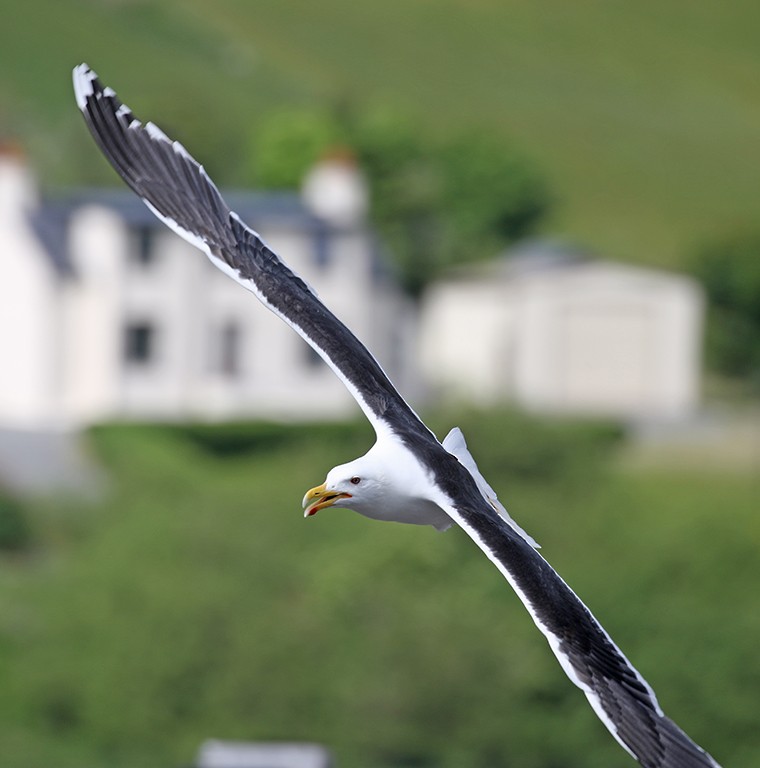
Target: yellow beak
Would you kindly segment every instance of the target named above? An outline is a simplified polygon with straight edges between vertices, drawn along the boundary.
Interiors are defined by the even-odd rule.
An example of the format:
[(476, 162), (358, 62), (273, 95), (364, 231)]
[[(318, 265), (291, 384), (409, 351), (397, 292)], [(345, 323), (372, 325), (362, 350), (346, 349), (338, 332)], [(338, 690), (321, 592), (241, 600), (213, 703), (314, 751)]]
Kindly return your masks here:
[(304, 517), (312, 516), (320, 510), (331, 506), (338, 500), (342, 498), (350, 498), (352, 494), (328, 491), (324, 482), (323, 484), (309, 490), (303, 498)]

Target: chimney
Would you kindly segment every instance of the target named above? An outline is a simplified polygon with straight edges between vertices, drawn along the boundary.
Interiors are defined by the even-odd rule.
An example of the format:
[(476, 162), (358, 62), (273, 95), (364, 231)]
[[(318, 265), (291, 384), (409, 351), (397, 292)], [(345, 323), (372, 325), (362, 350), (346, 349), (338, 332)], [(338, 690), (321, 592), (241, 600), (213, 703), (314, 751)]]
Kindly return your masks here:
[(369, 192), (366, 180), (358, 166), (353, 152), (346, 148), (336, 147), (327, 153), (306, 175), (303, 181), (301, 193), (305, 204), (312, 213), (337, 227), (348, 228), (359, 226), (363, 223), (368, 211), (369, 201)]
[(0, 138), (0, 217), (4, 218), (11, 217), (19, 213), (24, 214), (36, 204), (37, 194), (35, 181), (26, 161), (26, 155), (20, 143), (16, 140)]

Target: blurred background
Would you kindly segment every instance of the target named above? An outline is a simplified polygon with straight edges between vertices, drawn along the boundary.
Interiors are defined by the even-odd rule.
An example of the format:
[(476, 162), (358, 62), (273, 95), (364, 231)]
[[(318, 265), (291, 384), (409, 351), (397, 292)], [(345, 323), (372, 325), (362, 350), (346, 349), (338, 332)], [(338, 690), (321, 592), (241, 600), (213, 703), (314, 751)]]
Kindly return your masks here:
[(288, 328), (157, 222), (114, 174), (93, 143), (73, 100), (70, 69), (86, 60), (142, 120), (153, 120), (203, 163), (231, 203), (365, 341), (440, 438), (455, 424), (502, 501), (653, 686), (665, 711), (725, 766), (746, 768), (757, 763), (760, 617), (760, 97), (760, 7), (750, 2), (595, 3), (390, 0), (383, 3), (164, 0), (0, 0), (0, 647), (0, 743), (7, 768), (213, 765), (213, 748), (198, 754), (206, 739), (320, 744), (329, 751), (258, 755), (267, 768), (321, 768), (329, 758), (342, 768), (604, 768), (632, 765), (566, 677), (509, 586), (464, 535), (373, 523), (343, 510), (303, 522), (299, 499), (333, 466), (366, 452), (374, 435), (333, 375)]

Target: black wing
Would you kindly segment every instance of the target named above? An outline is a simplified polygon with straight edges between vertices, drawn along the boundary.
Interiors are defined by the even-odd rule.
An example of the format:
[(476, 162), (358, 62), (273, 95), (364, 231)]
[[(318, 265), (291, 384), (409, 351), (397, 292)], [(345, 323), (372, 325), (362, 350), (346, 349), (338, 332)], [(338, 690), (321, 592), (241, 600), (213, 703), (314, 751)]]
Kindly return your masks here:
[(329, 311), (303, 280), (287, 267), (254, 230), (247, 226), (225, 203), (218, 190), (201, 165), (196, 162), (179, 143), (170, 139), (152, 123), (143, 124), (121, 103), (112, 89), (104, 87), (92, 70), (84, 64), (74, 69), (73, 78), (77, 103), (97, 144), (118, 173), (131, 188), (165, 224), (208, 255), (214, 264), (250, 291), (299, 333), (332, 368), (354, 396), (378, 434), (394, 431), (424, 434), (428, 440), (437, 441), (400, 395), (373, 356), (348, 328)]
[[(695, 743), (671, 720), (664, 715), (650, 686), (627, 659), (588, 609), (543, 557), (502, 519), (461, 484), (449, 494), (443, 493), (437, 503), (459, 524), (487, 555), (510, 583), (545, 637), (567, 675), (583, 691), (595, 712), (621, 745), (646, 768), (720, 768), (714, 759)], [(439, 485), (444, 489), (451, 476), (442, 467)]]
[(78, 104), (98, 145), (123, 179), (165, 224), (208, 255), (215, 265), (253, 293), (271, 310), (284, 319), (323, 357), (350, 390), (380, 436), (391, 433), (401, 439), (427, 469), (434, 481), (431, 496), (472, 538), (509, 581), (546, 638), (566, 673), (586, 694), (594, 710), (615, 737), (645, 768), (717, 768), (717, 763), (662, 714), (652, 689), (622, 654), (589, 611), (551, 567), (483, 498), (470, 472), (442, 446), (401, 397), (368, 350), (234, 212), (230, 211), (205, 170), (180, 146), (151, 123), (143, 125), (84, 63), (74, 70), (74, 86)]

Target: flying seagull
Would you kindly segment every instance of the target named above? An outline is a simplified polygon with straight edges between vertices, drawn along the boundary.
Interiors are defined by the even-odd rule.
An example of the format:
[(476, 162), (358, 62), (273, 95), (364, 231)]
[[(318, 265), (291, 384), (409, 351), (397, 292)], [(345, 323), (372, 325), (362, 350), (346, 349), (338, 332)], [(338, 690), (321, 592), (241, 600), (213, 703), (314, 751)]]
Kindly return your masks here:
[(624, 749), (646, 768), (719, 768), (718, 764), (662, 712), (651, 687), (621, 652), (589, 610), (536, 550), (537, 544), (509, 517), (478, 469), (458, 428), (440, 443), (393, 386), (372, 354), (237, 214), (229, 209), (212, 180), (181, 144), (168, 138), (156, 125), (139, 121), (85, 63), (73, 69), (75, 99), (97, 144), (125, 182), (165, 224), (208, 256), (212, 263), (252, 293), (307, 341), (344, 383), (376, 431), (376, 442), (363, 457), (331, 469), (324, 483), (308, 491), (303, 499), (306, 517), (328, 507), (347, 507), (373, 519), (427, 525), (443, 530), (455, 522), (466, 532), (508, 581), (547, 640), (566, 674), (585, 694), (594, 711)]

